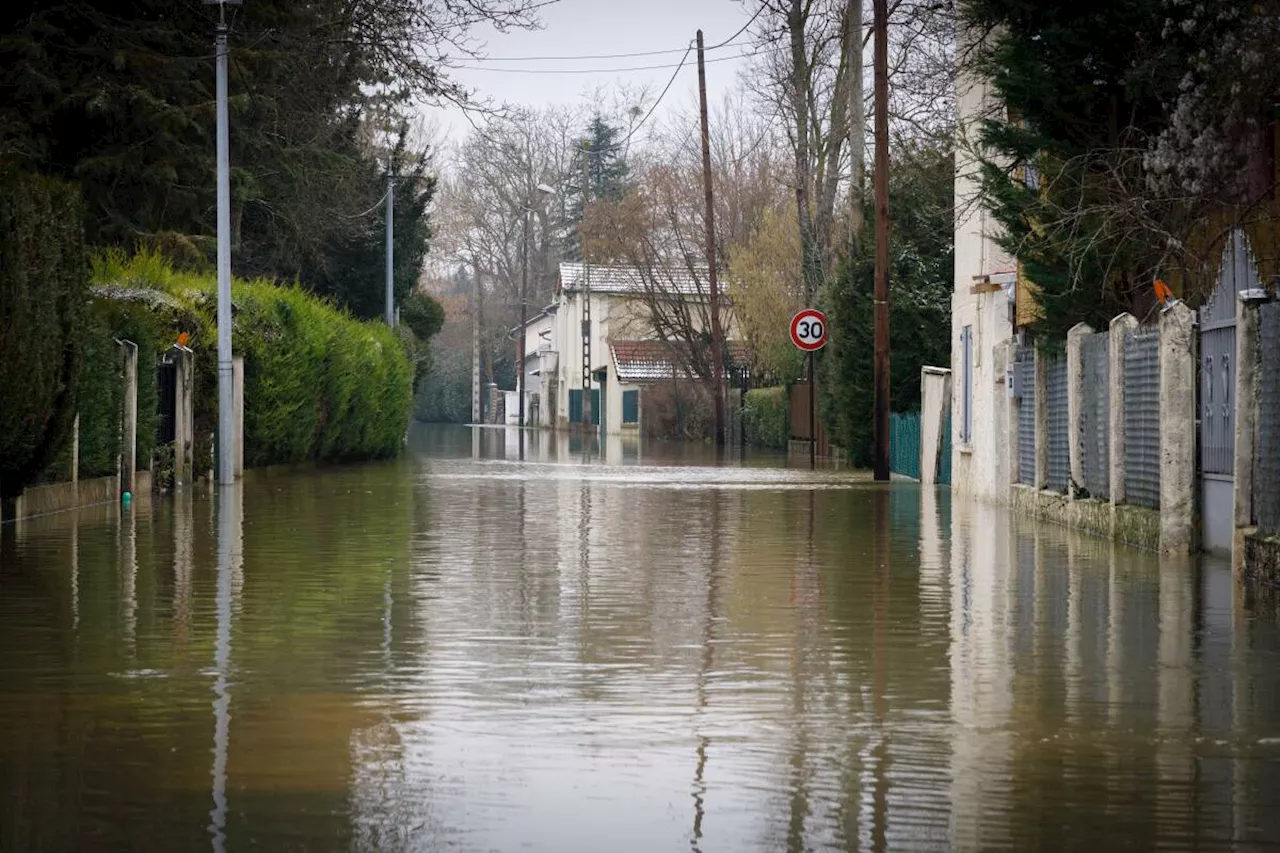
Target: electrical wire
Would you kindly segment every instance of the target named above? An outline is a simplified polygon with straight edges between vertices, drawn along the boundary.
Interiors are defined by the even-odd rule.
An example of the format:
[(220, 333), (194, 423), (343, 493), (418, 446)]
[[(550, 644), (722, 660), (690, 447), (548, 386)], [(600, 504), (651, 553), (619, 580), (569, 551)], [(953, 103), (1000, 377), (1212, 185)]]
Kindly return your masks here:
[[(476, 56), (466, 58), (467, 63), (536, 61), (540, 62), (621, 59), (639, 58), (684, 53), (684, 48), (647, 51), (605, 54), (558, 55), (502, 56)], [(747, 42), (735, 42), (755, 21), (766, 8), (763, 3), (751, 18), (732, 36), (714, 45), (707, 46), (703, 49), (707, 51), (722, 49), (731, 46), (736, 47), (745, 46)], [(669, 66), (653, 66), (650, 68), (673, 67)], [(635, 70), (650, 70), (647, 68)]]
[[(612, 68), (561, 69), (499, 68), (459, 64), (451, 67), (455, 68), (495, 73), (526, 74), (598, 74), (621, 73), (678, 68), (682, 66), (685, 60), (683, 59), (678, 63), (670, 63), (654, 65)], [(754, 51), (704, 60), (706, 64), (728, 61), (754, 56), (767, 51)]]
[(766, 4), (762, 2), (756, 12), (734, 35), (720, 43), (704, 48), (706, 50), (713, 50), (721, 48), (728, 45), (735, 40), (747, 30), (755, 21), (765, 9)]
[(693, 48), (694, 44), (690, 43), (671, 77), (658, 97), (645, 115), (628, 133), (620, 145), (626, 147), (631, 139), (639, 129), (652, 115), (670, 89)]
[[(468, 57), (466, 61), (471, 62), (505, 62), (528, 61), (569, 61), (637, 58), (677, 54), (682, 53), (684, 49), (680, 48), (626, 53), (558, 56), (504, 56), (496, 57), (486, 56)], [(737, 46), (741, 45), (729, 45), (730, 39), (716, 47)]]

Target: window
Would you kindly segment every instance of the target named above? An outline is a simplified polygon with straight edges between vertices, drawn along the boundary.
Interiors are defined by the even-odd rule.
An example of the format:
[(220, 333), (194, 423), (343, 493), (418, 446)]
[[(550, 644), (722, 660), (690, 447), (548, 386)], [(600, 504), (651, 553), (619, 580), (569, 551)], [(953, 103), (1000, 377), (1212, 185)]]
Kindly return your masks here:
[(639, 421), (639, 413), (638, 409), (639, 399), (639, 390), (624, 390), (622, 394), (622, 424), (637, 424)]
[(964, 326), (960, 335), (961, 354), (961, 405), (960, 440), (961, 444), (970, 444), (972, 439), (973, 366), (973, 351), (972, 326)]

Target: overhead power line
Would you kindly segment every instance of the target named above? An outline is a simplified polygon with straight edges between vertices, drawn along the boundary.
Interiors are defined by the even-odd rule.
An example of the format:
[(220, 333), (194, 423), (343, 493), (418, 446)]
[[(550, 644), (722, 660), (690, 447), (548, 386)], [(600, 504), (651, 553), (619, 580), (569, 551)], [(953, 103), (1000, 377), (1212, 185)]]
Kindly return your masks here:
[[(641, 66), (606, 68), (566, 69), (524, 68), (500, 68), (462, 64), (453, 66), (454, 68), (495, 73), (526, 74), (554, 74), (559, 75), (624, 73), (675, 68), (681, 67), (686, 59), (682, 59), (679, 63), (670, 63)], [(780, 48), (770, 48), (757, 51), (745, 52), (705, 60), (706, 64), (748, 58), (779, 49)]]
[[(671, 49), (623, 53), (550, 56), (552, 55), (529, 56), (500, 56), (468, 57), (466, 62), (507, 62), (530, 61), (566, 61), (624, 59), (680, 54), (685, 52), (685, 48), (673, 48)], [(720, 47), (747, 45), (746, 41), (732, 46), (729, 39)]]
[[(687, 53), (687, 47), (672, 47), (666, 50), (643, 50), (625, 54), (582, 54), (555, 56), (468, 56), (467, 63), (552, 63), (576, 61), (587, 59), (638, 59), (644, 56), (665, 56)], [(760, 7), (742, 27), (730, 37), (716, 45), (708, 45), (704, 50), (720, 50), (724, 47), (741, 47), (751, 43), (737, 40), (764, 11), (764, 4)], [(671, 65), (654, 65), (654, 68), (671, 68)], [(470, 68), (470, 64), (466, 64), (462, 68)], [(650, 70), (646, 68), (638, 70)]]

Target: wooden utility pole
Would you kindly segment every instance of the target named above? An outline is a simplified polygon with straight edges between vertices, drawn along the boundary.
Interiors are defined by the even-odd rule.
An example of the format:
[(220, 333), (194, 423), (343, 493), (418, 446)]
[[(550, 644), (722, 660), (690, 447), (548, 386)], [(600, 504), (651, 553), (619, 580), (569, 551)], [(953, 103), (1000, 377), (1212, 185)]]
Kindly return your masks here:
[(709, 308), (712, 356), (715, 444), (716, 448), (723, 448), (726, 440), (723, 346), (719, 315), (719, 290), (716, 261), (713, 189), (710, 150), (703, 33), (699, 28), (696, 35), (700, 107), (701, 139), (705, 201), (706, 250), (709, 271), (710, 301)]
[(889, 455), (889, 421), (890, 399), (889, 376), (889, 236), (888, 171), (889, 165), (887, 103), (887, 0), (873, 0), (874, 27), (875, 169), (875, 306), (874, 385), (874, 478), (878, 481), (890, 480)]

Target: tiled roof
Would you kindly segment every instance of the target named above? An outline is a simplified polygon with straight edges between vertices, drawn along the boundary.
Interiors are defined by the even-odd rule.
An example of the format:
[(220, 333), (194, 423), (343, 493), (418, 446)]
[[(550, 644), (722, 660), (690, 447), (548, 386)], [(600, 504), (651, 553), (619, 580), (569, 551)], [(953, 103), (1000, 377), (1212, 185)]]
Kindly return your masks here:
[(589, 279), (586, 265), (579, 263), (560, 263), (559, 284), (563, 290), (573, 292), (581, 291), (585, 282), (593, 292), (620, 294), (643, 293), (650, 288), (664, 292), (672, 292), (688, 296), (709, 295), (709, 284), (705, 269), (698, 269), (696, 279), (685, 267), (670, 267), (656, 271), (651, 275), (645, 276), (638, 267), (589, 264)]
[[(688, 376), (682, 368), (676, 368), (671, 355), (671, 345), (655, 340), (618, 340), (609, 343), (619, 381), (626, 383), (646, 383), (671, 378), (674, 371), (680, 376)], [(747, 349), (744, 342), (729, 342), (730, 352), (736, 364), (744, 366), (747, 362)]]

